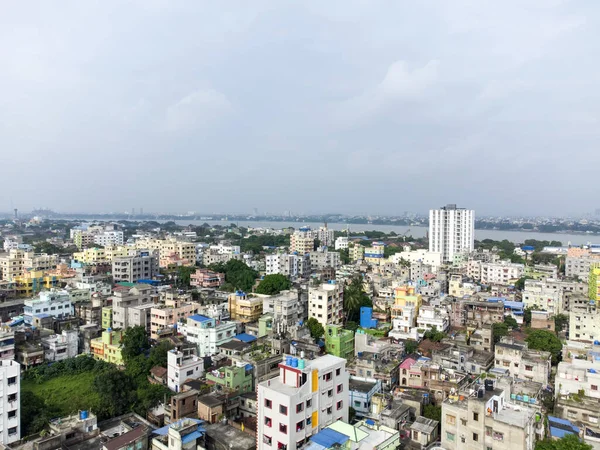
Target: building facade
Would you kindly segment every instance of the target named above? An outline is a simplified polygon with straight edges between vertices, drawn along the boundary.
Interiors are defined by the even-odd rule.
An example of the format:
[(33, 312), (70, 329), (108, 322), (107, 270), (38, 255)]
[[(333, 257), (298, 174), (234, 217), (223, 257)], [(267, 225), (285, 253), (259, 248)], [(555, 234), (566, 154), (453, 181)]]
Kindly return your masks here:
[(474, 211), (461, 208), (457, 208), (455, 204), (450, 204), (436, 210), (430, 210), (429, 219), (429, 251), (434, 252), (441, 253), (442, 257), (442, 261), (447, 262), (452, 261), (456, 255), (472, 252), (474, 249)]
[(323, 283), (320, 287), (309, 286), (309, 298), (308, 317), (315, 319), (324, 326), (331, 324), (337, 325), (342, 323), (344, 318), (343, 303), (343, 286), (333, 281), (327, 283)]

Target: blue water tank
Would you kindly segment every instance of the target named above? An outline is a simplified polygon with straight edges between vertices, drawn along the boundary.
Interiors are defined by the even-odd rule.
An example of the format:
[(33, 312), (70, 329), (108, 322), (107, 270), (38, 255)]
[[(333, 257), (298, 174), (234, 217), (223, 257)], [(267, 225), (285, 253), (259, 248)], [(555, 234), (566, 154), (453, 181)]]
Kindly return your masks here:
[(292, 361), (292, 366), (293, 368), (297, 368), (298, 366), (298, 360), (297, 358), (293, 358)]
[(292, 359), (294, 359), (290, 356), (287, 356), (286, 359), (286, 365), (288, 366), (292, 366)]
[(79, 416), (80, 420), (84, 420), (88, 418), (88, 411), (86, 410), (82, 410), (81, 412), (80, 410)]

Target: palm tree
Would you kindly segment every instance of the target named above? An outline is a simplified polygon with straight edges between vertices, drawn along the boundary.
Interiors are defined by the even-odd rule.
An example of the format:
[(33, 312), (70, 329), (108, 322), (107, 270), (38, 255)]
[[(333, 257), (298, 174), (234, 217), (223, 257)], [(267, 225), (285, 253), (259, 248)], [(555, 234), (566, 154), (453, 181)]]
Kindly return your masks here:
[(344, 309), (346, 312), (346, 321), (355, 321), (359, 316), (361, 306), (372, 306), (372, 303), (369, 297), (364, 290), (362, 274), (356, 274), (351, 279), (349, 284), (345, 287), (344, 294)]

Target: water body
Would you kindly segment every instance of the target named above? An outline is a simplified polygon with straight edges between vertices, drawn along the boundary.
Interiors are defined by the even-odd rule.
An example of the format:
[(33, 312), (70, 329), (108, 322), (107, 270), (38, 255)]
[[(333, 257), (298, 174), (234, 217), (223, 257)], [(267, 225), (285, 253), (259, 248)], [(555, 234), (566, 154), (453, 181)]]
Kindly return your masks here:
[[(551, 233), (497, 230), (479, 230), (475, 229), (475, 240), (491, 239), (500, 241), (506, 239), (514, 243), (522, 243), (528, 239), (545, 240), (550, 241), (554, 240), (562, 242), (564, 246), (569, 242), (573, 245), (583, 245), (589, 243), (600, 243), (600, 236), (583, 234)], [(351, 235), (360, 235), (361, 232), (374, 230), (389, 233), (393, 231), (401, 236), (405, 234), (415, 237), (425, 237), (429, 227), (415, 226), (407, 226), (363, 224), (328, 223), (328, 228), (338, 231), (349, 229)], [(187, 220), (176, 221), (179, 225), (200, 225), (204, 223), (211, 225), (227, 225), (233, 222), (245, 227), (281, 229), (287, 227), (293, 227), (308, 226), (316, 230), (324, 223), (308, 222), (301, 222), (241, 221), (236, 222), (229, 220), (197, 220), (193, 221)]]

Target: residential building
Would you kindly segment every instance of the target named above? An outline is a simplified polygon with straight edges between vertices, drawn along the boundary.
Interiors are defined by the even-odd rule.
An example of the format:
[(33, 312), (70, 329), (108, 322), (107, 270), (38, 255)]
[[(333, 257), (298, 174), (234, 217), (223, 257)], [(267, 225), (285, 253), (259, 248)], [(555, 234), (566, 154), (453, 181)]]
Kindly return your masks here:
[(187, 342), (195, 344), (197, 348), (197, 354), (202, 357), (214, 355), (218, 353), (218, 347), (223, 344), (232, 340), (236, 334), (236, 322), (222, 322), (218, 320), (197, 314), (187, 317), (186, 321), (178, 326), (178, 331), (184, 335)]
[(106, 307), (102, 307), (101, 325), (102, 329), (106, 329), (114, 327), (113, 326), (113, 310), (112, 306), (104, 306)]
[(107, 259), (105, 248), (91, 247), (82, 250), (78, 252), (73, 253), (72, 258), (75, 262), (87, 265), (91, 265), (104, 264), (110, 261)]
[(156, 305), (154, 302), (147, 303), (128, 307), (126, 312), (127, 316), (127, 323), (128, 327), (132, 327), (139, 326), (145, 329), (148, 334), (152, 333), (151, 332), (152, 316), (152, 310)]
[(68, 291), (53, 289), (48, 291), (42, 291), (36, 299), (25, 300), (24, 305), (24, 318), (26, 323), (32, 323), (35, 315), (46, 314), (57, 319), (72, 316), (74, 313), (72, 303)]
[(4, 445), (8, 445), (19, 440), (21, 432), (21, 425), (20, 421), (21, 417), (20, 400), (21, 395), (20, 388), (20, 382), (21, 368), (19, 363), (13, 360), (1, 360), (0, 365), (0, 404), (2, 407), (0, 414), (1, 427), (0, 428), (0, 442)]
[(354, 331), (344, 329), (341, 325), (326, 325), (325, 330), (325, 349), (328, 355), (329, 354), (349, 360), (353, 358), (354, 354)]
[(545, 311), (539, 311), (531, 310), (531, 320), (530, 327), (533, 329), (539, 329), (548, 330), (554, 332), (555, 330), (555, 321), (554, 316), (552, 313)]
[(181, 351), (176, 348), (169, 351), (167, 355), (168, 356), (167, 369), (167, 385), (173, 392), (181, 392), (181, 387), (187, 380), (195, 380), (201, 377), (204, 373), (204, 359), (196, 354), (195, 349), (185, 349)]
[(518, 342), (511, 338), (503, 338), (501, 341), (495, 344), (495, 367), (504, 370), (508, 370), (511, 376), (515, 378), (538, 382), (547, 385), (549, 380), (551, 368), (551, 353), (546, 351), (534, 350), (529, 350), (527, 342)]
[(293, 279), (305, 277), (310, 273), (311, 265), (311, 260), (309, 254), (289, 254), (282, 253), (278, 254), (274, 254), (266, 255), (265, 260), (265, 275), (281, 274)]
[(290, 252), (293, 253), (295, 252), (301, 255), (308, 253), (314, 250), (314, 234), (310, 228), (311, 227), (301, 227), (293, 233), (290, 237)]
[(363, 258), (365, 262), (374, 265), (379, 265), (383, 262), (385, 253), (385, 244), (381, 242), (373, 242), (371, 246), (364, 249), (364, 256)]
[(263, 314), (271, 314), (274, 323), (275, 329), (278, 333), (283, 333), (290, 326), (297, 323), (300, 320), (304, 320), (306, 312), (306, 303), (300, 291), (294, 290), (286, 290), (274, 295), (263, 297)]
[(258, 410), (257, 433), (258, 450), (300, 448), (313, 434), (339, 420), (348, 421), (348, 391), (349, 381), (345, 360), (331, 355), (326, 355), (313, 360), (308, 360), (286, 357), (285, 362), (279, 364), (280, 371), (279, 377), (259, 383), (257, 389)]
[(338, 252), (331, 252), (326, 248), (321, 248), (316, 251), (312, 251), (309, 253), (310, 263), (310, 268), (313, 270), (321, 270), (329, 268), (338, 268), (341, 264), (340, 256)]
[(6, 236), (4, 237), (3, 248), (5, 252), (9, 252), (11, 250), (15, 250), (19, 249), (22, 244), (23, 246), (23, 240), (22, 236), (16, 235), (12, 235), (14, 236)]
[(319, 450), (334, 450), (341, 449), (348, 450), (352, 449), (377, 450), (394, 450), (400, 448), (400, 432), (396, 429), (391, 428), (374, 422), (373, 420), (367, 419), (352, 425), (342, 421), (338, 421), (332, 424), (310, 438), (311, 443), (308, 448)]
[(335, 250), (344, 250), (348, 249), (349, 245), (349, 241), (348, 237), (340, 236), (335, 241)]
[(445, 369), (461, 371), (465, 373), (480, 374), (487, 372), (494, 366), (494, 353), (483, 350), (479, 350), (470, 345), (460, 342), (452, 341), (452, 343), (444, 344), (442, 348), (432, 349), (432, 361)]
[(168, 239), (138, 239), (135, 244), (137, 249), (146, 250), (157, 251), (160, 263), (160, 267), (168, 267), (173, 261), (177, 261), (179, 265), (195, 265), (196, 259), (196, 243), (180, 241), (174, 238)]
[(493, 387), (493, 383), (484, 385), (475, 383), (464, 387), (458, 392), (451, 396), (442, 403), (441, 430), (441, 447), (447, 450), (493, 448), (497, 450), (533, 450), (536, 440), (543, 438), (544, 434), (543, 420), (539, 409), (521, 404), (511, 402), (510, 390)]
[(592, 342), (600, 340), (600, 310), (593, 304), (587, 304), (583, 306), (572, 307), (569, 316), (569, 339), (576, 341)]
[(263, 302), (262, 298), (246, 294), (245, 292), (239, 290), (234, 293), (230, 294), (228, 298), (229, 306), (229, 312), (231, 320), (235, 320), (244, 323), (249, 323), (256, 322), (263, 313)]
[(12, 249), (7, 253), (0, 256), (0, 279), (7, 281), (14, 281), (17, 277), (21, 277), (25, 275), (27, 271), (48, 271), (56, 268), (59, 261), (59, 255), (36, 254), (32, 251), (28, 251), (19, 249)]
[[(388, 392), (395, 388), (399, 383), (401, 353), (391, 353), (386, 354), (364, 351), (362, 352), (357, 352), (355, 357), (349, 365), (348, 370), (350, 374), (354, 379), (359, 381), (374, 382), (380, 381), (384, 390)], [(355, 337), (360, 336), (357, 333)]]
[(514, 284), (517, 280), (523, 276), (525, 267), (524, 264), (515, 263), (511, 263), (507, 261), (502, 261), (495, 263), (481, 263), (481, 283), (486, 284), (494, 284), (507, 285)]
[[(197, 401), (199, 392), (194, 389), (190, 389), (181, 392), (171, 397), (170, 401), (165, 407), (165, 424), (174, 424), (184, 418), (195, 417), (197, 414)], [(196, 445), (189, 447), (190, 450), (196, 449)], [(183, 449), (188, 449), (187, 447), (183, 447)]]
[(371, 402), (374, 395), (382, 391), (382, 384), (380, 380), (374, 382), (370, 382), (358, 380), (351, 377), (349, 380), (349, 406), (355, 410), (357, 417), (362, 417), (369, 416), (371, 411)]
[(217, 423), (220, 417), (224, 417), (226, 412), (225, 406), (226, 404), (226, 396), (215, 392), (210, 392), (210, 393), (202, 395), (198, 397), (198, 415), (199, 419), (204, 420), (209, 423)]
[(105, 230), (105, 231), (98, 233), (94, 235), (93, 240), (94, 244), (99, 245), (103, 247), (123, 245), (124, 241), (124, 236), (123, 231), (117, 230)]
[[(474, 295), (480, 291), (481, 287), (477, 284), (470, 282), (465, 281), (462, 275), (451, 275), (449, 283), (448, 294), (453, 297), (462, 298)], [(478, 262), (478, 268), (480, 265)]]
[(114, 282), (136, 282), (140, 280), (147, 280), (152, 279), (159, 274), (159, 262), (158, 253), (145, 250), (140, 250), (136, 251), (132, 251), (130, 255), (126, 256), (121, 256), (113, 258), (112, 265), (112, 271)]
[(182, 294), (172, 291), (164, 291), (160, 293), (162, 304), (152, 307), (151, 312), (151, 339), (159, 339), (160, 335), (168, 329), (173, 329), (177, 322), (189, 316), (198, 312), (200, 304), (191, 301), (192, 299), (191, 294)]
[(343, 306), (343, 286), (333, 281), (328, 282), (316, 287), (310, 285), (308, 293), (309, 297), (308, 318), (314, 318), (325, 327), (328, 324), (342, 324), (344, 315)]
[(398, 339), (417, 339), (418, 333), (416, 326), (417, 320), (422, 303), (422, 295), (417, 293), (414, 286), (399, 286), (394, 289), (394, 303), (391, 307), (392, 325), (392, 329), (388, 335)]
[(328, 228), (326, 223), (315, 232), (315, 236), (321, 245), (319, 246), (330, 247), (334, 246), (334, 230)]
[(589, 278), (589, 299), (596, 302), (600, 301), (600, 264), (598, 267), (594, 267), (590, 269)]
[(197, 288), (217, 288), (221, 286), (225, 281), (225, 275), (221, 273), (214, 272), (208, 269), (204, 269), (198, 268), (196, 272), (190, 275), (190, 285)]
[(91, 350), (94, 358), (98, 359), (118, 365), (123, 365), (123, 359), (121, 353), (121, 349), (123, 337), (123, 331), (108, 329), (103, 331), (101, 337), (93, 339), (90, 342)]
[(55, 334), (41, 339), (41, 343), (44, 349), (45, 360), (51, 362), (60, 361), (68, 358), (72, 358), (78, 355), (79, 339), (77, 330), (63, 330), (61, 334)]
[(572, 394), (600, 400), (600, 360), (594, 360), (591, 361), (579, 359), (572, 359), (571, 362), (559, 362), (555, 382), (555, 391), (557, 396), (568, 396)]
[(0, 328), (0, 360), (11, 360), (15, 359), (15, 333), (10, 327), (6, 325), (2, 325)]
[(565, 311), (564, 304), (564, 293), (562, 289), (554, 288), (545, 281), (526, 280), (522, 294), (522, 300), (526, 308), (534, 309), (542, 311), (546, 311), (552, 314), (560, 314)]
[(594, 254), (590, 253), (582, 256), (574, 256), (568, 255), (565, 261), (565, 276), (572, 278), (581, 280), (583, 282), (587, 283), (589, 280), (590, 271), (596, 267), (600, 267), (600, 254), (596, 253)]
[(431, 267), (433, 273), (436, 273), (438, 268), (442, 265), (442, 255), (438, 252), (431, 252), (425, 249), (420, 249), (410, 250), (409, 245), (408, 248), (402, 252), (396, 253), (389, 258), (389, 260), (398, 265), (403, 261), (410, 263), (417, 263), (419, 262)]
[[(130, 326), (129, 321), (129, 308), (152, 303), (154, 298), (152, 287), (147, 284), (139, 283), (132, 287), (122, 286), (116, 287), (110, 300), (112, 300), (112, 328), (121, 329), (126, 329)], [(103, 328), (109, 328), (104, 326), (105, 324), (103, 319)]]
[[(162, 433), (157, 436), (152, 438), (151, 445), (152, 450), (193, 450), (199, 448), (204, 448), (204, 440), (205, 433), (204, 429), (201, 425), (201, 420), (189, 418), (181, 420), (173, 419), (172, 423), (167, 429), (167, 433), (163, 434)], [(194, 404), (198, 401), (195, 399), (189, 402)]]
[(421, 448), (426, 448), (430, 444), (436, 442), (438, 438), (438, 434), (439, 422), (435, 420), (423, 417), (419, 415), (410, 427), (410, 437), (413, 442), (421, 446)]
[(365, 247), (359, 244), (354, 244), (351, 246), (349, 246), (349, 255), (352, 262), (356, 262), (364, 259)]
[(218, 390), (222, 390), (228, 392), (234, 392), (238, 394), (247, 393), (254, 390), (253, 377), (253, 365), (241, 362), (240, 365), (234, 365), (221, 367), (218, 369), (206, 373), (206, 378), (207, 382), (216, 386)]
[(416, 320), (416, 325), (418, 329), (418, 332), (421, 337), (426, 332), (435, 328), (439, 331), (445, 332), (449, 328), (450, 320), (448, 313), (446, 309), (432, 306), (422, 306), (419, 310), (419, 314)]
[(456, 254), (457, 255), (468, 253), (474, 251), (474, 211), (461, 208), (457, 208), (455, 204), (449, 204), (437, 210), (430, 210), (429, 219), (429, 251), (434, 252), (441, 253), (443, 262), (452, 262)]

